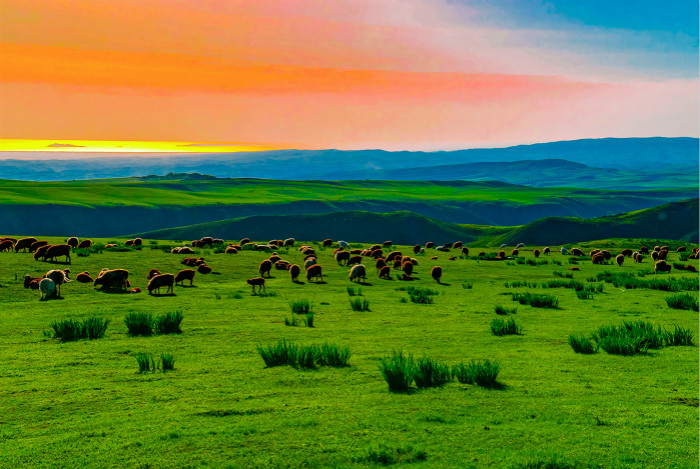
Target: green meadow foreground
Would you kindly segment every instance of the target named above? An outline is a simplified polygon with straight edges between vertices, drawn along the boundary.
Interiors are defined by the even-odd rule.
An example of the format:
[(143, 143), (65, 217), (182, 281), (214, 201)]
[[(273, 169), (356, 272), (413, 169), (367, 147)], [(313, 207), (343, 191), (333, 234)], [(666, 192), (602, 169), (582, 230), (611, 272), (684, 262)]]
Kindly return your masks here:
[[(39, 302), (39, 291), (22, 288), (23, 275), (39, 276), (64, 264), (38, 262), (28, 253), (0, 253), (0, 385), (4, 393), (0, 430), (0, 466), (42, 468), (195, 468), (301, 467), (532, 468), (698, 468), (698, 312), (668, 307), (666, 297), (687, 293), (697, 300), (697, 273), (673, 269), (670, 274), (649, 274), (639, 279), (686, 279), (693, 289), (677, 292), (618, 286), (597, 279), (604, 271), (634, 273), (653, 270), (652, 262), (597, 265), (554, 252), (535, 261), (532, 245), (521, 249), (519, 259), (500, 261), (468, 259), (429, 249), (415, 257), (409, 247), (396, 248), (418, 260), (413, 281), (385, 280), (378, 279), (372, 258), (364, 258), (368, 279), (363, 285), (348, 281), (349, 268), (335, 263), (332, 250), (315, 245), (326, 282), (291, 282), (288, 271), (273, 270), (264, 295), (252, 295), (246, 279), (258, 276), (258, 264), (271, 254), (253, 250), (228, 255), (208, 249), (197, 250), (215, 273), (195, 276), (193, 287), (175, 286), (175, 295), (147, 295), (146, 274), (151, 267), (174, 274), (185, 267), (179, 263), (185, 256), (163, 251), (176, 242), (145, 242), (142, 248), (119, 252), (95, 249), (86, 258), (73, 254), (70, 278), (85, 270), (95, 277), (102, 268), (129, 270), (131, 285), (145, 291), (137, 294), (110, 292), (74, 281), (61, 287), (62, 298)], [(453, 381), (439, 387), (391, 393), (379, 370), (380, 361), (399, 349), (417, 361), (426, 356), (451, 366), (485, 358), (501, 365), (496, 385), (490, 388)], [(623, 321), (646, 321), (671, 332), (677, 326), (694, 332), (693, 346), (666, 346), (633, 356), (575, 353), (567, 341), (572, 334), (592, 335), (602, 326), (622, 325)], [(276, 344), (282, 339), (303, 345), (335, 344), (350, 349), (349, 367), (308, 369), (280, 366), (266, 368), (256, 347)], [(110, 320), (104, 338), (63, 343), (45, 335), (54, 321), (95, 316)], [(131, 313), (150, 313), (154, 317), (182, 311), (181, 334), (129, 337), (123, 317)], [(138, 373), (137, 354), (172, 354), (175, 370)], [(558, 308), (535, 307), (512, 300), (513, 292), (556, 296)], [(624, 248), (639, 249), (639, 240), (609, 240), (576, 245), (586, 252), (595, 247), (618, 253)], [(568, 273), (576, 281), (604, 289), (582, 300), (573, 288), (542, 288), (551, 281), (569, 282)], [(494, 319), (515, 320), (522, 334), (495, 336), (489, 327)], [(290, 302), (307, 299), (312, 305), (314, 327), (304, 327), (303, 316), (291, 312)], [(433, 289), (432, 304), (412, 303), (406, 290), (410, 287)], [(281, 258), (302, 265), (304, 256), (295, 248), (278, 249)], [(369, 311), (353, 311), (349, 302), (359, 298), (369, 301)], [(443, 267), (442, 285), (428, 274), (435, 264)], [(681, 262), (674, 243), (668, 263)], [(494, 249), (470, 247), (472, 255)], [(496, 305), (512, 311), (497, 316)], [(682, 263), (698, 268), (697, 259)], [(296, 317), (299, 327), (285, 326)], [(348, 296), (350, 287), (362, 296)]]

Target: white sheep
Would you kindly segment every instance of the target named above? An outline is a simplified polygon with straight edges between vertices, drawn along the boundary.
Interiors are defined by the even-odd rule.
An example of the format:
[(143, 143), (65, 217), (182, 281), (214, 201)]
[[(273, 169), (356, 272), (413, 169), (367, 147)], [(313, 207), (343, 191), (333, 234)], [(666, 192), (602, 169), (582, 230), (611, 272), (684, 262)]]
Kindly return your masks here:
[(561, 254), (564, 255), (568, 253), (568, 251), (566, 247), (562, 247), (560, 250)]
[(502, 249), (506, 247), (506, 244), (502, 244), (501, 246), (500, 244), (500, 249)]
[(51, 298), (55, 296), (56, 292), (56, 286), (53, 280), (45, 278), (40, 281), (39, 285), (39, 289), (41, 294), (40, 300), (46, 300)]
[(524, 243), (518, 243), (515, 248), (515, 249), (519, 249), (524, 247)]
[(366, 273), (365, 266), (361, 264), (356, 264), (358, 265), (353, 266), (350, 271), (349, 276), (350, 281), (352, 281), (356, 278), (359, 283), (359, 278), (366, 280)]
[(349, 245), (346, 241), (342, 240), (341, 240), (337, 242), (340, 247), (346, 248), (344, 249), (349, 249)]

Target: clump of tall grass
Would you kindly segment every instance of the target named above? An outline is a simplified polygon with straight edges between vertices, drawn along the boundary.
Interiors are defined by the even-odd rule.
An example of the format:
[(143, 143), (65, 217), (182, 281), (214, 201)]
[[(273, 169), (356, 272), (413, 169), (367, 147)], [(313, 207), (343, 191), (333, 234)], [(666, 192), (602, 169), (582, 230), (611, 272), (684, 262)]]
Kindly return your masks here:
[(695, 344), (694, 339), (694, 333), (690, 329), (686, 329), (678, 326), (674, 326), (674, 331), (666, 331), (664, 335), (664, 342), (666, 346), (692, 346)]
[(697, 296), (692, 296), (686, 293), (686, 294), (673, 295), (665, 298), (667, 304), (670, 308), (677, 309), (699, 311), (699, 305)]
[(316, 356), (317, 354), (316, 347), (292, 344), (288, 344), (287, 353), (288, 360), (287, 364), (297, 369), (303, 368), (304, 369), (312, 369), (316, 367)]
[(311, 328), (315, 327), (314, 326), (314, 317), (315, 313), (312, 311), (307, 314), (303, 320), (305, 326)]
[(315, 368), (317, 366), (343, 367), (348, 366), (348, 362), (351, 355), (348, 348), (326, 343), (320, 346), (310, 345), (299, 345), (282, 340), (275, 344), (266, 346), (258, 345), (257, 349), (267, 367), (289, 365), (298, 369), (302, 368), (307, 369)]
[(156, 364), (152, 354), (148, 354), (141, 352), (135, 356), (138, 363), (139, 373), (150, 372), (155, 372), (156, 368)]
[(300, 326), (301, 322), (294, 316), (293, 316), (290, 318), (285, 317), (284, 322), (285, 322), (285, 326), (290, 326), (295, 327)]
[(683, 262), (684, 262), (688, 261), (690, 254), (689, 252), (680, 252), (679, 255), (679, 260)]
[(573, 280), (549, 280), (541, 283), (542, 288), (562, 288), (573, 289), (577, 291), (583, 290), (584, 284), (580, 282)]
[(571, 346), (575, 353), (584, 354), (592, 354), (597, 353), (598, 349), (594, 343), (589, 339), (582, 335), (570, 335), (568, 341), (569, 345)]
[(517, 307), (513, 308), (509, 308), (499, 305), (495, 305), (494, 308), (496, 314), (501, 315), (516, 314), (517, 312)]
[(348, 286), (350, 287), (346, 287), (347, 292), (349, 296), (363, 296), (361, 287), (352, 287)]
[(259, 345), (256, 347), (258, 352), (268, 368), (278, 366), (287, 365), (289, 361), (288, 350), (293, 344), (281, 339), (278, 343), (265, 346)]
[(574, 276), (575, 275), (571, 272), (567, 272), (555, 271), (554, 270), (553, 275), (562, 278), (567, 278), (572, 279)]
[(626, 355), (633, 355), (646, 353), (648, 349), (657, 349), (663, 346), (664, 342), (664, 331), (659, 327), (655, 328), (650, 322), (640, 321), (629, 322), (625, 321), (622, 325), (614, 326), (601, 326), (593, 337), (597, 341), (600, 348), (611, 354)]
[(309, 314), (311, 311), (311, 304), (308, 299), (301, 299), (297, 300), (292, 300), (289, 304), (292, 313), (301, 314)]
[(517, 324), (513, 318), (507, 320), (497, 319), (493, 319), (490, 324), (490, 327), (493, 334), (497, 336), (512, 335), (520, 335), (522, 332), (522, 328)]
[(576, 257), (572, 257), (568, 258), (568, 264), (575, 264), (573, 265), (579, 264), (579, 259)]
[(269, 291), (258, 292), (258, 297), (277, 297), (278, 295), (278, 293), (274, 291), (271, 291), (267, 290)]
[(452, 374), (449, 366), (441, 363), (431, 358), (425, 356), (417, 361), (414, 366), (414, 378), (417, 388), (439, 387), (444, 385), (451, 381), (452, 381)]
[(521, 304), (527, 304), (534, 307), (545, 308), (558, 308), (559, 300), (555, 297), (550, 295), (540, 294), (533, 294), (529, 292), (525, 292), (523, 293), (512, 293), (512, 299), (519, 302)]
[(462, 282), (461, 285), (463, 289), (472, 289), (473, 287), (474, 282), (472, 281), (468, 281), (466, 282)]
[(453, 375), (461, 384), (475, 384), (484, 387), (493, 387), (497, 386), (497, 377), (500, 371), (500, 367), (498, 363), (487, 360), (480, 361), (472, 360), (468, 364), (461, 363), (453, 367)]
[(317, 348), (318, 357), (317, 361), (319, 365), (323, 366), (340, 367), (345, 367), (349, 366), (349, 361), (351, 354), (347, 347), (341, 347), (335, 344), (324, 343)]
[(526, 259), (521, 257), (517, 257), (519, 258), (516, 258), (516, 263), (520, 265), (527, 265), (534, 266), (547, 265), (549, 262), (546, 260), (530, 259)]
[(425, 451), (415, 449), (411, 446), (397, 446), (393, 447), (380, 443), (379, 445), (368, 448), (363, 456), (355, 458), (355, 462), (364, 463), (379, 464), (386, 466), (397, 464), (406, 464), (426, 460), (428, 455)]
[(180, 325), (184, 317), (182, 311), (178, 310), (177, 311), (159, 316), (154, 319), (153, 324), (156, 333), (161, 334), (178, 334), (182, 333)]
[(172, 354), (169, 354), (161, 353), (160, 357), (161, 369), (164, 373), (166, 371), (170, 371), (174, 370), (174, 358)]
[(350, 305), (352, 310), (355, 311), (370, 311), (369, 306), (369, 300), (368, 300), (363, 297), (364, 298), (354, 298), (350, 299)]
[(507, 282), (508, 281), (504, 282), (504, 287), (507, 288), (515, 288), (522, 287), (533, 288), (537, 288), (539, 284), (523, 281), (515, 281)]
[(379, 369), (383, 377), (387, 383), (390, 391), (396, 393), (404, 393), (408, 392), (413, 381), (415, 373), (415, 367), (412, 355), (404, 355), (400, 349), (399, 351), (393, 351), (391, 356), (382, 358), (379, 365)]
[(433, 300), (432, 296), (439, 294), (439, 292), (428, 288), (414, 287), (412, 286), (407, 288), (407, 292), (411, 301), (411, 302), (421, 304), (432, 304)]
[(111, 320), (98, 317), (92, 317), (81, 321), (69, 319), (69, 320), (54, 321), (50, 326), (53, 330), (53, 337), (59, 339), (63, 342), (72, 341), (82, 339), (97, 339), (103, 337)]
[(140, 313), (132, 312), (125, 316), (124, 321), (130, 336), (149, 336), (153, 334), (153, 319), (150, 313)]
[(700, 282), (697, 276), (687, 277), (663, 277), (655, 276), (647, 279), (638, 277), (643, 277), (651, 272), (637, 272), (635, 276), (627, 272), (615, 272), (605, 271), (597, 274), (596, 279), (608, 283), (612, 283), (616, 288), (633, 289), (650, 289), (662, 291), (676, 292), (683, 291), (697, 291)]

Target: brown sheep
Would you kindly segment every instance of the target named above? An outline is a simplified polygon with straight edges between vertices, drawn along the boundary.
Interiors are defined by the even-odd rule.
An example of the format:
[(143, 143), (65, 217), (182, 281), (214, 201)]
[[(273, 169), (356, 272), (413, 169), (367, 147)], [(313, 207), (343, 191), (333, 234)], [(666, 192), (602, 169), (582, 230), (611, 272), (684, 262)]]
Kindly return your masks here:
[(275, 262), (274, 266), (276, 270), (288, 270), (290, 266), (291, 265), (289, 261), (284, 260), (280, 260), (276, 262)]
[(375, 267), (379, 272), (385, 265), (386, 267), (386, 263), (384, 259), (382, 258), (378, 258), (375, 263)]
[(383, 279), (390, 278), (391, 276), (391, 269), (390, 267), (386, 265), (379, 269), (378, 274), (379, 278)]
[(159, 269), (151, 268), (147, 274), (147, 279), (151, 280), (150, 279), (157, 275), (160, 275), (160, 272), (157, 270)]
[(655, 250), (651, 252), (651, 257), (653, 261), (658, 261), (659, 259), (659, 255), (658, 251)]
[(134, 241), (132, 240), (134, 239), (130, 239), (126, 241), (125, 241), (124, 245), (127, 246), (133, 246)]
[(134, 238), (133, 241), (133, 245), (136, 246), (141, 246), (142, 244), (142, 239), (140, 238)]
[(184, 246), (179, 249), (179, 254), (194, 254), (194, 252), (190, 247)]
[(35, 251), (34, 255), (34, 259), (37, 260), (40, 258), (45, 261), (46, 259), (46, 253), (48, 250), (52, 245), (48, 245), (41, 246)]
[(73, 248), (77, 248), (79, 244), (79, 241), (77, 237), (70, 237), (64, 242), (69, 245)]
[(406, 281), (411, 281), (415, 280), (415, 278), (405, 273), (404, 272), (401, 276), (401, 280)]
[(600, 254), (597, 254), (593, 256), (592, 260), (593, 264), (601, 264), (605, 261), (605, 257), (604, 256)]
[(568, 270), (575, 271), (580, 271), (580, 268), (578, 267), (569, 267)]
[(501, 250), (500, 250), (497, 255), (498, 258), (501, 259), (505, 259), (506, 256), (505, 251)]
[(349, 251), (351, 255), (361, 255), (362, 251), (361, 249), (353, 249)]
[(278, 256), (279, 255), (274, 254), (268, 258), (270, 261), (273, 264), (282, 259)]
[(178, 272), (175, 277), (175, 284), (181, 283), (184, 287), (184, 281), (189, 279), (191, 287), (193, 284), (193, 280), (195, 276), (195, 270), (191, 269), (183, 269)]
[[(346, 251), (338, 251), (335, 255), (335, 259), (339, 265), (346, 265), (350, 258), (350, 253)], [(345, 261), (345, 263), (342, 262)]]
[(304, 255), (304, 259), (305, 261), (311, 258), (317, 258), (316, 254), (309, 254), (305, 256)]
[(418, 254), (422, 248), (421, 245), (417, 244), (413, 246), (413, 250), (414, 254)]
[(686, 270), (686, 266), (685, 266), (681, 264), (680, 265), (675, 263), (674, 262), (673, 267), (674, 269), (679, 270)]
[(393, 245), (392, 241), (388, 240), (381, 243), (386, 247), (391, 246)]
[(322, 242), (322, 247), (328, 247), (332, 245), (333, 243), (332, 239), (324, 239)]
[(453, 257), (448, 258), (448, 260), (453, 261), (457, 260), (456, 259), (456, 256), (451, 256)]
[(699, 253), (696, 253), (692, 254), (687, 258), (692, 259), (693, 259), (697, 260), (699, 257)]
[(431, 241), (425, 244), (425, 248), (427, 249), (432, 248), (435, 246), (435, 243)]
[(396, 259), (393, 263), (393, 269), (400, 269), (402, 265), (402, 263), (400, 259)]
[(625, 256), (621, 254), (620, 254), (615, 257), (615, 261), (617, 264), (617, 265), (621, 267), (622, 266), (624, 262)]
[(288, 271), (289, 269), (291, 279), (293, 282), (297, 282), (301, 270), (299, 266), (295, 264), (291, 264), (293, 265), (290, 265)]
[(686, 246), (681, 246), (676, 249), (676, 252), (685, 252), (687, 250)]
[(439, 284), (441, 283), (442, 272), (442, 268), (439, 266), (435, 266), (431, 269), (430, 273), (431, 277)]
[(571, 250), (571, 254), (574, 256), (584, 256), (584, 255), (583, 251), (579, 248), (572, 248)]
[(351, 266), (349, 265), (361, 264), (362, 260), (362, 256), (358, 255), (356, 255), (351, 257), (350, 257), (346, 265)]
[(32, 279), (32, 281), (28, 284), (29, 288), (33, 290), (37, 290), (39, 288), (39, 284), (41, 280), (42, 279), (35, 278), (37, 279)]
[(30, 284), (33, 280), (41, 280), (41, 278), (34, 278), (27, 274), (28, 275), (25, 275), (23, 283), (24, 288), (29, 288)]
[(304, 269), (308, 269), (311, 266), (317, 264), (317, 259), (314, 257), (310, 257), (304, 261)]
[(654, 270), (656, 272), (670, 272), (672, 268), (673, 267), (664, 260), (660, 260), (655, 263)]
[(166, 294), (170, 293), (174, 295), (174, 287), (175, 275), (168, 273), (157, 275), (151, 278), (147, 286), (148, 294), (151, 295), (155, 289), (159, 295), (160, 293), (160, 287), (167, 287)]
[(669, 250), (669, 246), (665, 246), (667, 245), (663, 246), (660, 249), (660, 251), (664, 251), (664, 250), (668, 251)]
[(209, 266), (205, 264), (199, 264), (196, 271), (202, 274), (208, 274), (212, 272), (212, 268)]
[(511, 256), (514, 257), (518, 257), (519, 253), (519, 250), (517, 249), (513, 249), (511, 253)]
[(413, 263), (409, 261), (402, 263), (402, 269), (405, 274), (410, 276), (413, 272), (413, 267), (414, 269)]
[(653, 250), (658, 252), (661, 248), (661, 247), (657, 245), (657, 246), (654, 247)]
[(700, 252), (700, 248), (695, 247), (691, 249), (693, 254), (698, 254), (696, 253)]
[(459, 249), (463, 247), (463, 243), (462, 241), (458, 241), (454, 243), (453, 246), (454, 249)]
[(237, 254), (238, 252), (238, 250), (234, 247), (230, 246), (226, 248), (225, 251), (226, 254)]
[(461, 251), (463, 255), (468, 256), (469, 254), (469, 248), (467, 247), (462, 247), (462, 251)]
[(258, 287), (258, 292), (265, 292), (265, 278), (261, 277), (256, 277), (258, 278), (251, 278), (246, 280), (246, 281), (252, 288), (252, 295), (256, 295), (256, 287)]
[(645, 246), (641, 246), (639, 250), (640, 253), (649, 255), (649, 248)]
[[(611, 252), (606, 250), (604, 250), (600, 251), (600, 254), (603, 255), (606, 261), (611, 259), (612, 258), (612, 254)], [(631, 256), (626, 256), (629, 257)]]
[(287, 238), (289, 239), (285, 239), (283, 243), (283, 246), (288, 247), (286, 246), (293, 247), (295, 243), (296, 242), (294, 238)]
[(323, 281), (322, 268), (319, 264), (315, 264), (306, 269), (306, 275), (307, 281), (311, 282), (311, 279), (320, 277), (321, 281)]
[(352, 281), (356, 279), (359, 282), (360, 279), (364, 279), (366, 282), (366, 271), (365, 266), (361, 264), (357, 264), (352, 267), (349, 274), (349, 280)]
[(91, 248), (93, 243), (92, 240), (88, 239), (81, 241), (80, 244), (78, 246), (79, 249), (87, 249)]
[(141, 288), (135, 287), (128, 290), (129, 293), (139, 293), (143, 290), (139, 289)]
[(550, 249), (549, 247), (544, 247), (543, 250), (543, 254), (545, 255), (549, 255), (551, 250)]
[(181, 260), (180, 263), (189, 267), (195, 266), (197, 262), (197, 258), (193, 257), (188, 257)]
[(272, 267), (272, 262), (269, 260), (265, 260), (260, 263), (259, 268), (259, 273), (261, 277), (266, 277), (266, 273), (268, 278), (272, 275), (270, 274)]
[(118, 245), (116, 244), (110, 243), (105, 245), (105, 248), (111, 248), (118, 247)]
[(629, 248), (622, 250), (620, 254), (626, 257), (631, 257), (633, 253), (634, 252), (630, 249)]
[(541, 253), (539, 249), (534, 249), (533, 254), (535, 258), (538, 258), (539, 257)]
[(241, 246), (247, 244), (248, 242), (249, 244), (251, 240), (248, 238), (242, 238), (239, 243)]
[(634, 258), (635, 263), (642, 263), (644, 258), (642, 254), (640, 253), (641, 254), (637, 254)]
[(67, 244), (62, 245), (53, 245), (48, 248), (44, 255), (44, 259), (56, 259), (54, 258), (65, 256), (68, 264), (71, 264), (71, 258), (70, 254), (71, 254), (72, 247)]
[(689, 265), (686, 265), (685, 270), (688, 271), (692, 272), (697, 273), (697, 269), (691, 264), (687, 264)]
[(5, 251), (12, 251), (13, 247), (14, 246), (12, 241), (10, 240), (5, 240), (1, 242), (0, 243), (0, 252)]
[(392, 251), (387, 255), (385, 259), (386, 259), (387, 263), (393, 261), (396, 257), (400, 258), (402, 257), (402, 253), (399, 251)]
[(210, 245), (208, 246), (213, 247), (213, 245), (214, 241), (212, 237), (203, 237), (199, 240), (201, 244), (202, 243), (203, 246)]
[(33, 243), (37, 242), (37, 239), (32, 237), (27, 237), (29, 238), (24, 238), (20, 239), (16, 242), (14, 246), (14, 251), (18, 253), (21, 249), (23, 252), (27, 252), (27, 251)]
[(376, 250), (371, 252), (371, 257), (375, 259), (383, 257), (383, 250), (379, 249), (381, 250)]
[(76, 279), (78, 282), (83, 283), (90, 283), (94, 282), (94, 279), (90, 276), (88, 272), (82, 272), (78, 274), (77, 273)]
[(668, 250), (663, 250), (663, 249), (658, 252), (658, 256), (659, 260), (666, 260), (668, 255)]
[(113, 270), (103, 270), (94, 281), (92, 285), (97, 286), (102, 285), (102, 289), (109, 289), (116, 288), (122, 290), (128, 289), (128, 271), (121, 269), (115, 269)]
[(589, 255), (590, 258), (592, 258), (596, 255), (600, 253), (602, 251), (599, 249), (594, 249), (590, 251), (588, 255)]
[(433, 260), (437, 260), (438, 258), (437, 256), (433, 256), (429, 259)]
[(32, 243), (30, 247), (29, 248), (29, 252), (34, 252), (39, 248), (48, 244), (48, 242), (46, 241), (37, 241), (33, 243)]
[(316, 255), (316, 253), (315, 249), (311, 248), (308, 248), (304, 250), (303, 249), (302, 254), (306, 256), (307, 255)]

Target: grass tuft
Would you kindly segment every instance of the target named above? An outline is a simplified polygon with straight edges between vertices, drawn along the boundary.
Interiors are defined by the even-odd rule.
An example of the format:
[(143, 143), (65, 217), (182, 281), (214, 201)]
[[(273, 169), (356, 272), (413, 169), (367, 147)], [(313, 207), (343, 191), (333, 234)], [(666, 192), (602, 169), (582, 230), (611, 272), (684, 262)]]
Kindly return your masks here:
[(150, 372), (155, 372), (156, 368), (156, 364), (153, 355), (141, 352), (136, 355), (137, 364), (138, 362), (139, 373)]
[(575, 353), (584, 354), (593, 354), (598, 352), (598, 348), (591, 340), (587, 338), (582, 335), (570, 335), (568, 341), (569, 345), (571, 346)]
[(341, 347), (335, 344), (325, 343), (317, 348), (318, 357), (317, 360), (318, 364), (322, 366), (339, 367), (345, 367), (349, 366), (349, 361), (351, 354), (347, 347)]
[(103, 337), (111, 320), (98, 317), (92, 317), (81, 321), (69, 319), (69, 320), (54, 321), (50, 326), (53, 330), (53, 337), (59, 339), (63, 342), (72, 341), (82, 339), (97, 339)]
[(689, 329), (683, 328), (675, 325), (674, 331), (667, 331), (664, 336), (664, 342), (666, 346), (691, 346), (695, 345), (694, 338), (694, 333)]
[(450, 367), (431, 358), (425, 356), (416, 362), (414, 370), (415, 370), (414, 378), (417, 388), (440, 387), (452, 381), (452, 375)]
[(367, 299), (363, 298), (353, 298), (351, 299), (350, 300), (350, 305), (353, 311), (370, 311), (369, 306), (369, 302)]
[(161, 353), (160, 357), (161, 369), (164, 373), (166, 371), (170, 371), (174, 370), (174, 358), (172, 354), (169, 354)]
[(297, 300), (292, 300), (289, 304), (292, 313), (301, 314), (309, 314), (311, 311), (311, 304), (308, 299), (301, 299)]
[(363, 296), (361, 287), (346, 287), (347, 292), (349, 296)]
[(125, 326), (126, 324), (129, 336), (149, 336), (153, 334), (153, 319), (151, 314), (143, 313), (137, 313), (133, 312), (124, 317)]
[(423, 461), (427, 459), (428, 455), (425, 451), (415, 449), (411, 446), (390, 446), (381, 443), (367, 449), (364, 455), (360, 458), (356, 458), (356, 462), (365, 462), (373, 464), (379, 464), (385, 466), (396, 464), (403, 464)]
[(498, 363), (487, 360), (480, 361), (472, 360), (468, 364), (461, 363), (453, 367), (453, 375), (461, 384), (475, 384), (484, 387), (496, 387), (497, 383), (496, 379), (500, 371), (500, 367)]
[(493, 334), (497, 336), (512, 335), (521, 335), (523, 329), (517, 324), (513, 318), (507, 320), (497, 319), (493, 319), (490, 324), (490, 327)]
[(684, 294), (673, 295), (665, 298), (667, 304), (670, 308), (677, 309), (699, 311), (699, 305), (697, 296), (692, 296), (688, 293)]
[(433, 300), (432, 296), (439, 294), (439, 292), (428, 288), (414, 287), (409, 287), (405, 290), (408, 292), (411, 302), (421, 304), (432, 304)]
[(517, 307), (512, 308), (508, 308), (500, 305), (495, 305), (494, 308), (496, 314), (501, 315), (516, 314), (517, 312)]
[(387, 383), (390, 391), (396, 393), (407, 393), (414, 378), (415, 368), (414, 361), (412, 355), (404, 355), (401, 350), (393, 351), (391, 356), (382, 358), (379, 365), (379, 369), (383, 377)]
[(555, 297), (550, 295), (540, 294), (533, 294), (529, 292), (522, 293), (512, 293), (512, 299), (521, 303), (519, 304), (527, 304), (534, 307), (545, 308), (558, 308), (559, 300)]
[(179, 310), (156, 317), (152, 324), (157, 334), (178, 334), (182, 333), (180, 325), (184, 317), (182, 311)]

